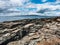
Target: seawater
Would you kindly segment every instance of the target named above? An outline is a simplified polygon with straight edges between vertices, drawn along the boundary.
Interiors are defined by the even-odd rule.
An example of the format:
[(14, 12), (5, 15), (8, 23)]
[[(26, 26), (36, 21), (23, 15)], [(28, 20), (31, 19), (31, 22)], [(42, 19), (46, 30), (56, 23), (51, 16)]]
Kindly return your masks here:
[(34, 19), (39, 18), (37, 19), (44, 18), (50, 18), (48, 16), (44, 16), (32, 15), (22, 15), (18, 16), (0, 16), (0, 22), (7, 21), (19, 20), (26, 19)]

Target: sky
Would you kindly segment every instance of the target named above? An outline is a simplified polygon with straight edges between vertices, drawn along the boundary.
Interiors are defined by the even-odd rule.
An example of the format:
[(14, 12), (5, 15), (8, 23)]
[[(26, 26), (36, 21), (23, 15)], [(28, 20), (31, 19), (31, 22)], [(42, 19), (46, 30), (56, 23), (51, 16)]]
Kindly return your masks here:
[[(56, 16), (60, 16), (60, 0), (0, 0), (0, 16), (9, 16), (20, 15), (51, 15), (52, 17), (52, 15)], [(9, 14), (10, 15), (8, 15), (8, 14)]]

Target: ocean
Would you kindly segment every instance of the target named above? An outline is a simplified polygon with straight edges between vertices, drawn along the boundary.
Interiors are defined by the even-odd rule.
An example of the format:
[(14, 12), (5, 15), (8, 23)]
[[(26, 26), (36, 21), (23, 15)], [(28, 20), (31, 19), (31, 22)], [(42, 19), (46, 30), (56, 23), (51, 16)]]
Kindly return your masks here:
[(17, 20), (28, 19), (36, 19), (39, 18), (37, 19), (44, 18), (51, 18), (49, 16), (45, 16), (33, 15), (22, 15), (18, 16), (0, 16), (0, 22), (9, 21)]

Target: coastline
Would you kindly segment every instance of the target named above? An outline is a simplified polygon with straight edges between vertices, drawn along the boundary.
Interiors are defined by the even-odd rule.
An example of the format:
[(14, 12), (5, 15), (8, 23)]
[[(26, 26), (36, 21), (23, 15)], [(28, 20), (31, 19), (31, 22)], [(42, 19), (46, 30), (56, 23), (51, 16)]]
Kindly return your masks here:
[(19, 16), (0, 16), (0, 22), (9, 21), (19, 20), (30, 19), (36, 19), (47, 18), (51, 18), (60, 17), (60, 16), (46, 16), (40, 15), (42, 16), (36, 15), (21, 15)]

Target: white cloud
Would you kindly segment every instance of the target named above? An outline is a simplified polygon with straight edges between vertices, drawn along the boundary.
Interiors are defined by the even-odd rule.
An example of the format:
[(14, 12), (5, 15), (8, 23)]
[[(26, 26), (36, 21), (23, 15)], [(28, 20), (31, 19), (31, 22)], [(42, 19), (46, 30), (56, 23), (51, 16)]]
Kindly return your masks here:
[(0, 8), (4, 8), (6, 5), (6, 3), (2, 1), (0, 1)]
[(23, 3), (28, 3), (30, 1), (28, 0), (10, 0), (11, 4), (15, 6), (15, 5), (19, 6), (26, 5)]
[(59, 3), (60, 1), (60, 0), (57, 0), (55, 1)]
[[(7, 11), (5, 10), (5, 13), (7, 13), (7, 11), (19, 11), (17, 13), (16, 12), (13, 12), (13, 13), (9, 13), (10, 15), (15, 15), (16, 14), (16, 15), (24, 15), (24, 14), (38, 14), (38, 15), (49, 15), (50, 14), (50, 15), (59, 15), (60, 14), (60, 12), (57, 12), (56, 10), (60, 10), (60, 5), (59, 2), (60, 0), (57, 0), (56, 2), (53, 3), (50, 3), (50, 2), (49, 3), (48, 2), (43, 4), (34, 4), (34, 3), (30, 2), (30, 0), (9, 0), (5, 2), (5, 1), (2, 1), (0, 0), (0, 7), (1, 9), (7, 9)], [(40, 13), (37, 13), (39, 11), (43, 10), (44, 12), (43, 14), (40, 12)], [(47, 0), (42, 0), (42, 2), (48, 1)], [(3, 12), (1, 13), (2, 16), (4, 14)], [(45, 9), (48, 9), (46, 11), (44, 11)], [(57, 6), (56, 4), (58, 4)], [(8, 8), (8, 9), (7, 8)], [(2, 13), (3, 13), (3, 14)], [(6, 15), (7, 15), (7, 14)]]
[(3, 0), (0, 0), (0, 8), (9, 7), (13, 7), (20, 6), (24, 6), (25, 4), (23, 3), (28, 3), (30, 1), (28, 0), (5, 0), (7, 1)]

